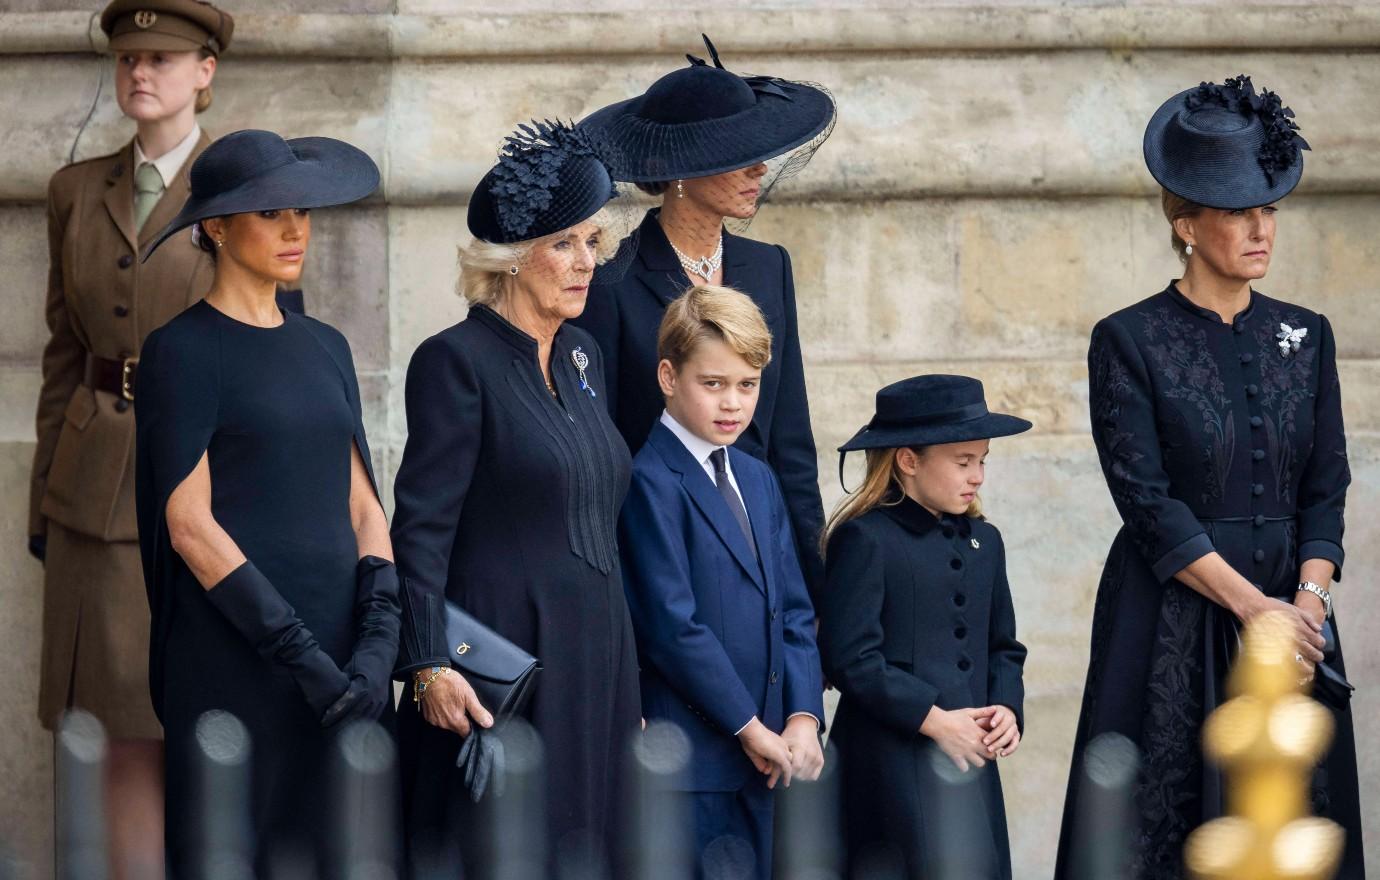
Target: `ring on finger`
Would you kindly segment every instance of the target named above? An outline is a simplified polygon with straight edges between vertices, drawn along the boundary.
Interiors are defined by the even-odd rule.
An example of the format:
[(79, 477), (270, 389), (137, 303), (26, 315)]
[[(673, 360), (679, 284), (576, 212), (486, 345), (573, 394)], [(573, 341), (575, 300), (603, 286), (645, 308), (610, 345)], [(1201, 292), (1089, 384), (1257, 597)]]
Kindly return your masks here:
[(1304, 663), (1304, 656), (1300, 653), (1296, 653), (1295, 658), (1297, 663), (1302, 664)]

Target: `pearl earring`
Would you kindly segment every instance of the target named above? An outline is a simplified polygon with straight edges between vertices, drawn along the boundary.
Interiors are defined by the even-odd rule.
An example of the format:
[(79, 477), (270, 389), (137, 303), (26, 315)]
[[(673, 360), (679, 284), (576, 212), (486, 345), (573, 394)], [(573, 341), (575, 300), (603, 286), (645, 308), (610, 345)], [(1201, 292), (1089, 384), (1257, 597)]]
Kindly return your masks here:
[(516, 265), (511, 265), (508, 270), (510, 275), (515, 276), (519, 274), (519, 267)]
[(684, 198), (683, 180), (677, 180), (676, 186), (677, 188), (677, 198)]
[(216, 240), (216, 245), (219, 249), (219, 247), (223, 247), (225, 241), (221, 240)]
[(1189, 244), (1185, 246), (1185, 255), (1192, 255), (1194, 251), (1193, 245)]

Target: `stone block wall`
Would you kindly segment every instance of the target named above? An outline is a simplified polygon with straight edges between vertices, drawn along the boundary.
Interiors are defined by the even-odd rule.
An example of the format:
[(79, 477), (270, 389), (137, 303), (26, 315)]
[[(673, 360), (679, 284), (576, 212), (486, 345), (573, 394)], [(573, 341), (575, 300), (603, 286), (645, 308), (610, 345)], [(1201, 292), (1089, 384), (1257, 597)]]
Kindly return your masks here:
[[(361, 206), (318, 213), (306, 284), (309, 310), (344, 330), (353, 346), (379, 469), (389, 484), (406, 434), (400, 384), (410, 355), (421, 340), (465, 315), (454, 289), (466, 198), (512, 124), (534, 115), (573, 118), (636, 92), (698, 47), (701, 30), (713, 36), (729, 68), (827, 83), (842, 111), (833, 139), (752, 225), (750, 235), (785, 244), (794, 256), (803, 344), (826, 507), (838, 499), (836, 446), (867, 419), (876, 387), (917, 372), (958, 371), (983, 378), (993, 404), (1033, 419), (1034, 433), (995, 443), (984, 500), (1006, 536), (1021, 635), (1030, 646), (1028, 732), (1022, 750), (1003, 767), (1018, 878), (1049, 876), (1086, 658), (1093, 592), (1117, 522), (1087, 433), (1085, 352), (1089, 329), (1099, 317), (1161, 288), (1178, 268), (1139, 147), (1144, 121), (1165, 96), (1199, 81), (1244, 72), (1286, 96), (1312, 145), (1303, 186), (1282, 207), (1274, 269), (1260, 289), (1325, 311), (1337, 329), (1353, 465), (1347, 582), (1339, 588), (1359, 730), (1380, 720), (1372, 683), (1380, 670), (1380, 612), (1368, 592), (1380, 568), (1380, 527), (1369, 513), (1380, 497), (1380, 235), (1380, 103), (1380, 5), (1301, 2), (1252, 7), (1212, 0), (1163, 8), (1139, 2), (888, 4), (862, 0), (778, 0), (769, 7), (711, 0), (690, 11), (669, 0), (489, 0), (241, 0), (235, 46), (223, 61), (204, 127), (216, 134), (246, 127), (346, 138), (371, 153), (385, 172), (382, 194)], [(79, 159), (114, 150), (133, 133), (111, 99), (110, 65), (89, 15), (70, 0), (0, 0), (0, 263), (6, 319), (0, 322), (0, 541), (0, 672), (11, 685), (0, 696), (0, 838), (29, 865), (30, 876), (48, 876), (51, 862), (51, 741), (34, 723), (42, 572), (23, 551), (46, 260), (42, 205), (47, 177), (66, 160), (105, 70), (99, 101), (75, 152)], [(1380, 786), (1380, 758), (1362, 748), (1363, 792)], [(1371, 856), (1380, 857), (1376, 804), (1366, 801)]]

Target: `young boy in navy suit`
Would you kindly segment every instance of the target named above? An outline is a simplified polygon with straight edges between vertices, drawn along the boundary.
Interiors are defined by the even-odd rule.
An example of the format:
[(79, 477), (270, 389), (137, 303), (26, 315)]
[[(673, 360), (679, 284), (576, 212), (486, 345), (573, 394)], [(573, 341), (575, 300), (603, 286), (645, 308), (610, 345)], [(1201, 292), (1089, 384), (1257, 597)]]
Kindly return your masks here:
[(644, 716), (676, 722), (690, 737), (694, 756), (682, 784), (693, 823), (701, 874), (771, 878), (773, 790), (778, 783), (817, 778), (824, 764), (819, 735), (823, 714), (820, 663), (814, 637), (814, 614), (802, 576), (782, 492), (771, 467), (731, 447), (752, 420), (761, 373), (770, 357), (770, 333), (758, 308), (745, 295), (726, 288), (699, 285), (668, 306), (658, 336), (658, 378), (667, 407), (634, 461), (631, 487), (622, 510), (619, 529), (625, 588), (638, 642)]

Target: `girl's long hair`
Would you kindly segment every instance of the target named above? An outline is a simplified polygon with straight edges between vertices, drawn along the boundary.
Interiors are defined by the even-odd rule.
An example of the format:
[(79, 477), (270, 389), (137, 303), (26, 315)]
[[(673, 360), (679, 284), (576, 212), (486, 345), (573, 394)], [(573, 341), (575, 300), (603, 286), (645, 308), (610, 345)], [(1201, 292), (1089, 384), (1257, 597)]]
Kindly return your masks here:
[[(861, 486), (844, 497), (830, 516), (820, 538), (820, 556), (826, 555), (829, 541), (835, 530), (846, 522), (855, 519), (880, 506), (891, 506), (900, 503), (904, 495), (896, 460), (899, 448), (866, 449), (866, 475)], [(981, 498), (976, 496), (964, 514), (974, 518), (982, 518)], [(924, 455), (927, 447), (909, 447), (918, 455)]]

